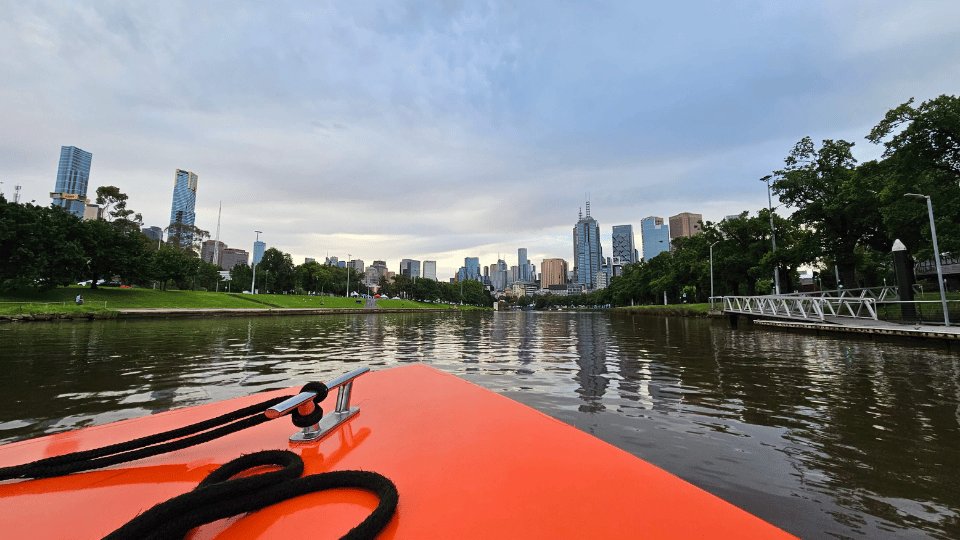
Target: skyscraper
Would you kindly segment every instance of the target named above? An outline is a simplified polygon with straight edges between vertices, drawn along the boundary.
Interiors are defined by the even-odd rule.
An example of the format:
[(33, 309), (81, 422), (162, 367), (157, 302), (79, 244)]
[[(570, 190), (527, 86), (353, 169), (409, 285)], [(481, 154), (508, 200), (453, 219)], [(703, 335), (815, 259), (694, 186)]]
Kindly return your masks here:
[(581, 215), (573, 230), (574, 252), (574, 274), (576, 283), (583, 284), (588, 291), (594, 289), (596, 285), (596, 274), (601, 270), (602, 262), (602, 252), (600, 242), (599, 223), (590, 216), (590, 203), (586, 202), (586, 216)]
[(172, 227), (169, 240), (179, 239), (182, 245), (192, 243), (193, 236), (191, 232), (177, 230), (175, 223), (191, 227), (195, 225), (195, 208), (198, 177), (195, 173), (183, 170), (176, 169), (170, 223)]
[(529, 261), (527, 257), (527, 248), (518, 248), (518, 275), (517, 277), (518, 281), (527, 282), (531, 282), (530, 269)]
[(632, 225), (619, 225), (612, 228), (612, 236), (613, 258), (619, 258), (621, 264), (625, 265), (638, 262), (635, 258), (636, 254), (635, 237)]
[(264, 254), (265, 250), (265, 242), (259, 240), (254, 242), (253, 259), (253, 265), (259, 264)]
[(670, 237), (671, 241), (679, 237), (690, 237), (702, 230), (702, 215), (686, 212), (669, 217), (669, 223)]
[(424, 278), (434, 280), (432, 281), (437, 281), (436, 270), (436, 261), (423, 261), (422, 269)]
[(655, 216), (651, 216), (641, 220), (642, 245), (644, 260), (648, 262), (657, 255), (664, 251), (669, 251), (670, 247), (670, 243), (669, 226), (664, 225), (663, 219)]
[(465, 275), (465, 279), (479, 281), (481, 280), (481, 273), (479, 259), (478, 257), (465, 257), (465, 262), (464, 267), (466, 271)]
[(400, 275), (406, 276), (411, 279), (420, 277), (421, 273), (421, 266), (420, 261), (409, 259), (402, 259), (400, 265)]
[(86, 196), (92, 159), (92, 154), (72, 146), (62, 146), (55, 188), (55, 192), (50, 193), (54, 205), (60, 206), (79, 217), (83, 217), (88, 200)]
[(195, 207), (198, 178), (196, 174), (188, 171), (177, 169), (176, 171), (172, 205), (170, 223), (182, 223), (191, 226), (195, 224)]
[(567, 283), (568, 266), (566, 260), (556, 258), (544, 259), (541, 264), (541, 289), (548, 289), (550, 285), (563, 285)]

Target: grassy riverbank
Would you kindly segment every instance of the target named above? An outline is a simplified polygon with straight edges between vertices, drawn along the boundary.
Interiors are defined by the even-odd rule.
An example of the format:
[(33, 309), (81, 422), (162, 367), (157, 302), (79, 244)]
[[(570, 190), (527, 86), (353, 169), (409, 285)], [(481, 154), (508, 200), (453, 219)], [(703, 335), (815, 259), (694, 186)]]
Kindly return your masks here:
[(673, 316), (696, 317), (709, 317), (710, 303), (702, 304), (662, 305), (633, 306), (614, 308), (617, 310), (637, 314), (656, 316)]
[[(0, 316), (14, 317), (59, 314), (69, 316), (90, 316), (96, 318), (109, 318), (120, 309), (277, 309), (301, 308), (322, 309), (360, 309), (365, 307), (367, 300), (341, 297), (224, 293), (220, 292), (186, 291), (164, 291), (149, 289), (101, 288), (95, 290), (85, 287), (74, 286), (41, 292), (33, 289), (0, 294)], [(377, 300), (377, 307), (387, 309), (452, 309), (450, 305), (419, 302), (407, 300)], [(79, 293), (84, 299), (84, 306), (75, 306), (75, 298)]]

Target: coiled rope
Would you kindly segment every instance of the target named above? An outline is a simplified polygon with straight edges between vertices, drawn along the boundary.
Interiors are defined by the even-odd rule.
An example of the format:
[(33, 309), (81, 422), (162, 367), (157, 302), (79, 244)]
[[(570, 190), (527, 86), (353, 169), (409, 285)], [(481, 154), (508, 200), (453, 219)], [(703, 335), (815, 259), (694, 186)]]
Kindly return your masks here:
[[(197, 526), (242, 513), (255, 511), (288, 499), (309, 493), (338, 488), (360, 488), (375, 493), (380, 501), (374, 512), (341, 539), (362, 540), (375, 538), (391, 520), (398, 503), (398, 492), (391, 480), (377, 473), (364, 471), (336, 471), (302, 477), (304, 462), (296, 453), (284, 450), (270, 450), (242, 456), (221, 466), (210, 474), (192, 491), (159, 504), (135, 518), (106, 537), (110, 540), (143, 539), (148, 538), (157, 540), (182, 539), (187, 532)], [(51, 457), (21, 465), (0, 468), (0, 480), (50, 478), (100, 468), (170, 452), (207, 442), (271, 420), (263, 414), (264, 410), (293, 396), (281, 396), (200, 422), (176, 429), (100, 448)], [(318, 404), (327, 396), (327, 386), (313, 381), (304, 386), (302, 391), (316, 392), (314, 413), (302, 417), (295, 411), (291, 419), (299, 428), (319, 422), (323, 413)], [(242, 472), (260, 466), (281, 466), (281, 470), (240, 478), (231, 478)]]

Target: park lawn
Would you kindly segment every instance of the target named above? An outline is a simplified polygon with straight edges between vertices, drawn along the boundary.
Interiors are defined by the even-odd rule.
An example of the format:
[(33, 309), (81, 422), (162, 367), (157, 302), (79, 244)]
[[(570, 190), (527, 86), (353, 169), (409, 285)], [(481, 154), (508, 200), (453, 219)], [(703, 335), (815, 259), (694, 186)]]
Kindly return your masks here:
[[(35, 289), (15, 291), (0, 294), (0, 306), (17, 306), (16, 312), (20, 312), (20, 306), (30, 305), (30, 311), (35, 310), (47, 303), (51, 309), (57, 304), (69, 306), (80, 312), (88, 312), (106, 309), (111, 310), (130, 308), (268, 308), (269, 306), (221, 293), (198, 291), (165, 291), (150, 289), (101, 287), (95, 290), (88, 287), (72, 286), (40, 292)], [(78, 294), (83, 295), (84, 306), (76, 306), (74, 302)]]
[(633, 306), (619, 307), (614, 309), (650, 314), (665, 315), (694, 316), (706, 316), (710, 309), (710, 303), (705, 303), (701, 304), (681, 304), (659, 305)]
[(301, 295), (253, 294), (237, 294), (236, 296), (255, 302), (261, 302), (269, 305), (264, 307), (289, 308), (334, 309), (359, 309), (365, 307), (366, 299), (360, 299), (361, 303), (357, 304), (355, 298)]
[(423, 302), (411, 300), (377, 299), (377, 307), (385, 309), (450, 309), (450, 304), (444, 303), (435, 303)]

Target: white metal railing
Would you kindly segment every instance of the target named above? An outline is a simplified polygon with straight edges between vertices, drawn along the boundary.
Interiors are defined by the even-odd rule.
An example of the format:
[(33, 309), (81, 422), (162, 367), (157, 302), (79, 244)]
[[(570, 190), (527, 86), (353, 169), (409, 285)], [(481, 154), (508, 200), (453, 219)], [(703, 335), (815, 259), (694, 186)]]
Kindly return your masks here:
[(812, 296), (790, 295), (742, 296), (723, 296), (723, 312), (732, 313), (788, 318), (802, 320), (811, 320), (824, 321), (826, 316), (856, 318), (877, 320), (876, 299), (862, 294), (858, 296)]

